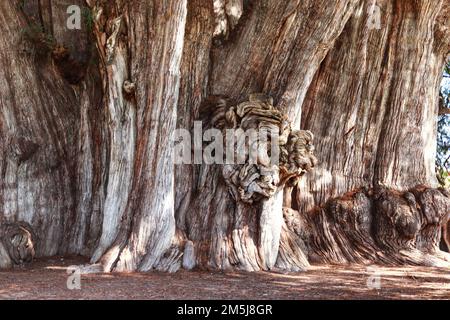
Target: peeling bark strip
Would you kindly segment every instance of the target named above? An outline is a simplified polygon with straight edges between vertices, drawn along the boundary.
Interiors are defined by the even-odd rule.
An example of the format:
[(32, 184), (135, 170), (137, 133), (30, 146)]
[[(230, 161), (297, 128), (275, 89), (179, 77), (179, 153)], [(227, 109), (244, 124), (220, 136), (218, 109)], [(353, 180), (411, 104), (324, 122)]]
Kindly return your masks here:
[[(275, 269), (297, 271), (306, 269), (310, 263), (406, 263), (448, 267), (449, 257), (437, 249), (441, 227), (449, 213), (448, 194), (435, 188), (434, 165), (438, 87), (444, 60), (450, 49), (450, 4), (444, 0), (291, 0), (113, 0), (30, 0), (18, 5), (10, 0), (0, 2), (0, 71), (0, 230), (11, 229), (18, 220), (29, 224), (37, 236), (36, 255), (84, 254), (105, 271), (163, 270), (171, 272), (184, 268), (264, 270)], [(257, 168), (241, 166), (227, 168), (206, 165), (174, 167), (171, 134), (176, 127), (190, 129), (210, 96), (228, 97), (225, 111), (220, 104), (210, 104), (209, 116), (222, 113), (224, 128), (262, 126), (284, 128), (284, 119), (292, 124), (281, 147), (283, 154), (278, 183), (267, 182), (261, 171), (266, 162), (262, 156)], [(78, 5), (85, 13), (80, 30), (67, 29), (67, 6)], [(294, 183), (313, 163), (310, 132), (314, 133), (318, 166)], [(3, 241), (0, 247), (0, 267), (10, 266), (13, 262)], [(381, 13), (380, 29), (373, 28), (370, 13), (376, 4)], [(251, 97), (255, 91), (273, 97), (273, 101)], [(29, 254), (22, 252), (15, 261), (26, 260)]]
[[(102, 13), (106, 16), (97, 15), (97, 21), (105, 21), (107, 36), (100, 32), (102, 26), (97, 26), (97, 37), (101, 52), (105, 52), (104, 56), (108, 80), (106, 84), (109, 91), (107, 101), (111, 119), (117, 123), (111, 129), (118, 129), (113, 135), (110, 149), (113, 153), (109, 165), (109, 183), (106, 201), (111, 201), (106, 208), (102, 239), (92, 260), (96, 262), (100, 257), (105, 271), (137, 270), (146, 271), (159, 267), (163, 255), (170, 247), (175, 234), (173, 178), (174, 173), (173, 156), (170, 137), (175, 128), (180, 76), (180, 67), (186, 15), (186, 1), (135, 1), (124, 6), (119, 2), (94, 6), (95, 12)], [(123, 96), (122, 87), (128, 76), (135, 86), (135, 95), (132, 103), (127, 103)], [(129, 136), (123, 136), (128, 131)]]

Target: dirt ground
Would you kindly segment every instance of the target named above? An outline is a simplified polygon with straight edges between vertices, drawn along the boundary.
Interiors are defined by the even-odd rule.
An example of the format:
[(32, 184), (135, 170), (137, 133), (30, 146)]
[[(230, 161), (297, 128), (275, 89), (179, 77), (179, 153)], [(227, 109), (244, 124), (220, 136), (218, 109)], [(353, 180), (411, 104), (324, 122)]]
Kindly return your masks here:
[(82, 258), (36, 260), (31, 267), (0, 272), (0, 299), (260, 299), (264, 300), (269, 299), (450, 299), (450, 270), (413, 267), (392, 268), (380, 267), (369, 269), (365, 267), (315, 266), (306, 272), (291, 274), (272, 273), (262, 272), (258, 273), (189, 272), (183, 271), (173, 274), (155, 272), (147, 273), (115, 274), (90, 274), (81, 276), (81, 290), (68, 290), (67, 285), (68, 275), (66, 271), (68, 266), (86, 263)]

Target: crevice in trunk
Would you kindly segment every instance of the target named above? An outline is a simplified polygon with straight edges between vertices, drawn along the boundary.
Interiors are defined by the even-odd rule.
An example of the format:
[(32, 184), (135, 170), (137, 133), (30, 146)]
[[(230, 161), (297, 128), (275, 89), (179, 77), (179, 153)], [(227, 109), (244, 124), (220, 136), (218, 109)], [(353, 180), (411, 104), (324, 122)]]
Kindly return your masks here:
[[(94, 264), (102, 262), (104, 271), (176, 271), (179, 267), (192, 268), (299, 271), (307, 269), (310, 263), (373, 263), (448, 266), (448, 256), (438, 250), (439, 230), (448, 209), (447, 193), (437, 188), (433, 170), (435, 118), (438, 111), (436, 91), (442, 65), (450, 49), (447, 1), (371, 0), (345, 0), (331, 3), (327, 0), (260, 1), (216, 0), (87, 1), (94, 19), (94, 38), (99, 59), (98, 66), (90, 66), (91, 36), (86, 26), (75, 32), (66, 29), (67, 5), (85, 5), (83, 0), (27, 1), (23, 12), (11, 1), (0, 2), (0, 21), (5, 28), (0, 36), (0, 150), (5, 156), (0, 159), (0, 223), (28, 222), (37, 235), (36, 255), (86, 254)], [(259, 180), (261, 172), (250, 166), (201, 165), (174, 167), (171, 135), (176, 127), (190, 129), (210, 96), (228, 97), (227, 107), (238, 107), (242, 103), (260, 115), (275, 115), (275, 127), (285, 115), (291, 124), (287, 142), (302, 141), (303, 151), (312, 152), (311, 140), (314, 133), (318, 164), (298, 181), (295, 173), (280, 184)], [(19, 31), (27, 25), (23, 15), (34, 17), (62, 48), (54, 63), (46, 50), (42, 64), (17, 47)], [(381, 29), (369, 28), (367, 10), (375, 4), (382, 10)], [(241, 126), (246, 115), (214, 103), (208, 114), (224, 111)], [(218, 36), (228, 36), (228, 40), (214, 43), (214, 30), (225, 24)], [(253, 180), (245, 171), (260, 174)], [(254, 92), (263, 92), (255, 100)], [(234, 127), (232, 120), (224, 127)]]

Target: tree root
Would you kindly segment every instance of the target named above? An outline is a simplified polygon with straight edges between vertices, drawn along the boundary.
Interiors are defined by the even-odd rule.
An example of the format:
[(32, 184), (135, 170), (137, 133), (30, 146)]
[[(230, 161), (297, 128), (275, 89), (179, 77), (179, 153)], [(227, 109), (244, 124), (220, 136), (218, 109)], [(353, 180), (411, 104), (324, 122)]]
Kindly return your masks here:
[(390, 265), (419, 265), (437, 267), (450, 267), (449, 261), (450, 255), (440, 250), (439, 245), (441, 234), (441, 225), (450, 211), (450, 199), (446, 190), (429, 188), (420, 186), (406, 192), (400, 192), (382, 187), (371, 190), (359, 190), (329, 201), (323, 208), (319, 208), (305, 215), (306, 222), (312, 231), (306, 242), (307, 254), (310, 262), (318, 263), (341, 264), (353, 263), (362, 264), (369, 264), (376, 263)]

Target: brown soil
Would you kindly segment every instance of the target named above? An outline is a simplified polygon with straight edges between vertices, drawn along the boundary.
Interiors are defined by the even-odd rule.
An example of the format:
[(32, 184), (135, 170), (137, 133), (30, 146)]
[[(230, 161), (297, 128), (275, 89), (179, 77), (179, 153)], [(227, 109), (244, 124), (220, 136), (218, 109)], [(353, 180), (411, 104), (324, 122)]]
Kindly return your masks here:
[(261, 273), (249, 273), (233, 272), (229, 273), (211, 272), (189, 272), (183, 271), (173, 274), (156, 272), (146, 273), (111, 274), (90, 274), (81, 276), (81, 290), (68, 290), (66, 284), (68, 275), (66, 271), (67, 266), (86, 263), (82, 258), (36, 260), (31, 267), (0, 272), (0, 299), (450, 299), (450, 270), (415, 267), (404, 267), (398, 268), (376, 267), (381, 276), (380, 289), (372, 289), (366, 285), (371, 274), (367, 267), (353, 266), (314, 266), (307, 272), (290, 274), (259, 272)]

